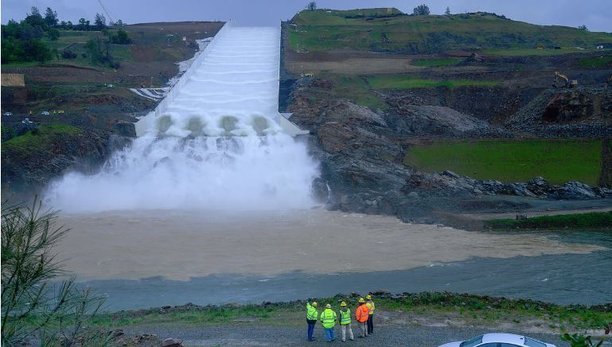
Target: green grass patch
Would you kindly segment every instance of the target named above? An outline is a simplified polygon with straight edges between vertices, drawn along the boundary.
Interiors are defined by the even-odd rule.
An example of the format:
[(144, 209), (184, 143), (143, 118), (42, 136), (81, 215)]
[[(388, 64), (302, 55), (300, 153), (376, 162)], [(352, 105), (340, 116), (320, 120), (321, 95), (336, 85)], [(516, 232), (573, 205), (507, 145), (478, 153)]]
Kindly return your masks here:
[(480, 179), (494, 179), (506, 182), (526, 181), (540, 175), (553, 184), (561, 184), (574, 180), (580, 181), (592, 185), (596, 185), (600, 174), (602, 140), (532, 140), (516, 141), (496, 140), (494, 141), (475, 141), (441, 142), (424, 145), (415, 145), (410, 148), (404, 160), (404, 164), (428, 171), (451, 170), (460, 174)]
[(504, 230), (517, 229), (545, 229), (549, 230), (556, 229), (564, 229), (568, 228), (575, 229), (612, 229), (612, 212), (595, 212), (591, 213), (558, 215), (533, 217), (521, 220), (507, 219), (500, 219), (485, 221), (485, 227), (489, 229), (500, 229)]
[(578, 61), (578, 65), (582, 68), (593, 69), (597, 69), (612, 68), (612, 54), (608, 54), (610, 55), (605, 55), (594, 57), (583, 58)]
[[(521, 321), (539, 319), (552, 326), (562, 326), (575, 329), (592, 328), (600, 328), (612, 319), (612, 313), (608, 306), (563, 306), (529, 300), (498, 298), (474, 295), (434, 292), (396, 295), (384, 294), (375, 296), (374, 300), (379, 311), (392, 311), (443, 319), (449, 314), (457, 315), (476, 325), (489, 325), (496, 322)], [(130, 326), (159, 325), (179, 325), (190, 326), (238, 324), (263, 324), (277, 326), (298, 326), (304, 323), (305, 302), (300, 301), (285, 303), (276, 303), (257, 305), (245, 305), (203, 306), (189, 305), (163, 309), (155, 309), (101, 314), (94, 319), (94, 325), (112, 328), (124, 328)], [(357, 305), (357, 296), (336, 296), (329, 298), (317, 298), (320, 306), (330, 303), (334, 309), (338, 309), (340, 301), (346, 301), (353, 310)]]
[(442, 87), (453, 88), (469, 86), (482, 87), (494, 87), (501, 83), (497, 81), (475, 80), (435, 80), (423, 79), (406, 76), (389, 75), (391, 76), (376, 76), (368, 77), (368, 84), (374, 89), (402, 89), (425, 88), (431, 88)]
[(285, 307), (274, 305), (265, 306), (261, 305), (246, 305), (242, 306), (228, 305), (223, 306), (210, 306), (206, 307), (194, 306), (184, 306), (177, 309), (172, 309), (166, 311), (158, 309), (144, 311), (124, 311), (112, 314), (102, 314), (94, 318), (94, 324), (102, 326), (112, 326), (121, 327), (146, 324), (183, 324), (189, 326), (193, 326), (205, 324), (212, 325), (243, 321), (264, 321), (279, 317), (280, 315), (285, 316), (297, 311), (297, 306)]
[(411, 61), (411, 65), (425, 67), (440, 67), (453, 66), (457, 64), (463, 60), (460, 58), (454, 58), (451, 57), (447, 58), (431, 58), (415, 59)]
[(323, 78), (329, 79), (334, 83), (331, 92), (335, 98), (345, 98), (359, 105), (368, 107), (372, 109), (386, 109), (387, 105), (380, 97), (371, 91), (365, 79), (357, 76), (335, 75), (323, 75)]
[(41, 151), (48, 150), (55, 138), (63, 136), (77, 136), (82, 134), (82, 130), (71, 125), (59, 124), (51, 125), (41, 126), (37, 129), (11, 139), (2, 144), (2, 150), (33, 151)]

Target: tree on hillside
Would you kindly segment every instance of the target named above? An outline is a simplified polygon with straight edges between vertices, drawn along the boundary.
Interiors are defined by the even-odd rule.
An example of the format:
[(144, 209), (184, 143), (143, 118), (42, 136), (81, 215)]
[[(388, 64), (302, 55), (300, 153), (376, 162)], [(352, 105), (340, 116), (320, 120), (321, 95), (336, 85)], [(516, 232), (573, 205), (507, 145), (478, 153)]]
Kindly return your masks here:
[(428, 15), (430, 14), (430, 10), (428, 6), (424, 4), (422, 4), (414, 8), (413, 13), (413, 15)]
[[(29, 21), (24, 20), (19, 23), (11, 19), (7, 24), (2, 26), (2, 63), (38, 61), (43, 63), (52, 58), (52, 53), (45, 43), (41, 40), (46, 33), (51, 40), (55, 39), (59, 36), (59, 32), (55, 29), (49, 30), (46, 25), (38, 20), (42, 18), (35, 14), (29, 16)], [(38, 24), (35, 26), (30, 23)]]
[(1, 63), (3, 64), (20, 61), (21, 57), (24, 55), (22, 46), (20, 41), (15, 39), (14, 37), (5, 38), (3, 34), (1, 49)]
[(310, 1), (312, 2), (308, 3), (307, 8), (308, 10), (313, 11), (317, 9), (317, 5), (315, 1)]
[(587, 25), (580, 25), (582, 26), (578, 26), (578, 30), (587, 31), (589, 31), (587, 27), (585, 26)]
[(90, 21), (85, 19), (86, 18), (81, 18), (79, 19), (79, 23), (77, 26), (77, 30), (85, 31), (90, 30)]
[(50, 28), (47, 33), (48, 36), (50, 40), (55, 41), (60, 37), (60, 31), (54, 28)]
[(37, 61), (43, 63), (53, 58), (52, 53), (45, 43), (38, 39), (32, 39), (26, 41), (22, 43), (22, 47), (24, 54), (24, 56), (28, 58), (27, 61)]
[(44, 20), (48, 27), (54, 27), (58, 25), (58, 17), (57, 12), (52, 10), (51, 8), (47, 7), (45, 13), (45, 15)]
[(447, 6), (444, 14), (448, 16), (451, 15), (451, 12), (449, 7)]
[(97, 30), (100, 30), (106, 27), (106, 21), (105, 17), (101, 14), (100, 13), (96, 13), (95, 17), (94, 24)]
[(112, 35), (111, 33), (109, 40), (110, 38), (111, 43), (116, 44), (130, 44), (132, 41), (129, 37), (127, 32), (123, 29), (119, 29), (116, 34)]
[(47, 25), (44, 19), (41, 15), (40, 12), (37, 7), (32, 7), (31, 9), (31, 13), (27, 15), (23, 22), (25, 22), (33, 27), (39, 27), (40, 29), (44, 31), (47, 27)]
[(41, 17), (40, 11), (39, 10), (36, 6), (32, 6), (31, 8), (31, 12), (26, 16), (30, 16)]

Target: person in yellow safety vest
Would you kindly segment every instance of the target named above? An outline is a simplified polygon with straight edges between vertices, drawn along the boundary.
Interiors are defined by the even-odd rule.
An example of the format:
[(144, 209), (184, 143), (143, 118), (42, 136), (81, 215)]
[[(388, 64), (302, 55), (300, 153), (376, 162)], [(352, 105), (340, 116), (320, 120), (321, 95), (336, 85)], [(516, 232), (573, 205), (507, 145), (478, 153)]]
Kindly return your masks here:
[(367, 323), (367, 327), (368, 335), (373, 334), (373, 328), (374, 330), (373, 321), (374, 317), (375, 305), (370, 294), (369, 293), (366, 297), (366, 306), (368, 307), (369, 311), (369, 317)]
[(320, 315), (320, 320), (325, 331), (326, 338), (329, 343), (335, 340), (334, 333), (334, 327), (336, 323), (337, 317), (336, 313), (331, 309), (331, 304), (326, 304), (326, 308)]
[(347, 305), (345, 301), (342, 301), (340, 305), (339, 317), (339, 321), (341, 328), (342, 338), (342, 342), (346, 342), (346, 331), (348, 330), (350, 341), (354, 340), (354, 337), (351, 325), (351, 312)]
[(306, 318), (308, 327), (307, 334), (308, 341), (313, 341), (315, 340), (313, 336), (314, 328), (318, 318), (319, 314), (317, 307), (318, 305), (316, 301), (311, 302), (313, 303), (307, 302), (306, 305)]

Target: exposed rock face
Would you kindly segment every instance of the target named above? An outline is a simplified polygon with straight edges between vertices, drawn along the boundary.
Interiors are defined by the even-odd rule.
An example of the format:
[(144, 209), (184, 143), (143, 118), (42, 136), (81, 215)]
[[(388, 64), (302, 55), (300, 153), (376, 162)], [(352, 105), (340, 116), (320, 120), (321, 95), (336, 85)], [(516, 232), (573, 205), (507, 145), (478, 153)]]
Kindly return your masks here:
[(47, 145), (40, 148), (33, 148), (17, 146), (2, 146), (2, 184), (3, 192), (8, 192), (20, 195), (37, 193), (53, 179), (58, 177), (70, 169), (88, 173), (97, 170), (116, 149), (122, 148), (130, 143), (130, 137), (121, 136), (109, 131), (89, 129), (82, 129), (78, 134), (51, 135), (45, 139)]
[[(432, 137), (453, 138), (509, 137), (515, 135), (503, 128), (498, 128), (483, 120), (446, 107), (421, 105), (422, 99), (413, 95), (393, 96), (386, 99), (392, 108), (387, 112), (376, 112), (344, 100), (330, 99), (317, 92), (330, 88), (324, 81), (312, 80), (296, 84), (288, 110), (294, 114), (291, 120), (300, 126), (309, 130), (313, 153), (321, 162), (321, 179), (314, 183), (320, 196), (326, 196), (330, 208), (356, 212), (394, 214), (405, 221), (434, 222), (445, 220), (441, 214), (470, 211), (514, 210), (524, 208), (526, 204), (505, 197), (512, 196), (546, 199), (566, 199), (579, 200), (612, 197), (612, 190), (592, 187), (578, 182), (570, 182), (561, 186), (551, 185), (539, 176), (526, 183), (504, 183), (493, 180), (477, 180), (448, 171), (437, 173), (425, 173), (416, 171), (402, 164), (407, 140)], [(479, 197), (492, 197), (480, 201)], [(532, 121), (531, 125), (544, 120)], [(556, 103), (566, 99), (558, 98)]]
[(477, 118), (463, 114), (451, 108), (439, 106), (424, 106), (406, 105), (401, 108), (401, 113), (392, 113), (386, 116), (395, 132), (404, 136), (427, 137), (471, 137), (475, 138), (480, 137), (504, 136), (503, 131), (490, 127), (488, 123)]
[(583, 119), (593, 114), (594, 108), (594, 103), (590, 96), (572, 89), (570, 92), (556, 94), (548, 104), (543, 112), (542, 119), (547, 122), (568, 122)]
[(311, 139), (316, 156), (321, 162), (322, 179), (325, 183), (317, 183), (328, 186), (331, 191), (329, 202), (334, 208), (353, 211), (377, 213), (383, 212), (393, 214), (399, 198), (400, 188), (404, 185), (405, 177), (409, 176), (410, 170), (401, 164), (403, 149), (386, 135), (391, 132), (384, 118), (368, 109), (343, 100), (336, 100), (322, 105), (315, 103), (297, 111), (291, 119), (312, 132)]
[(604, 188), (592, 187), (583, 183), (572, 181), (560, 186), (551, 185), (541, 177), (537, 177), (526, 183), (504, 183), (494, 180), (478, 180), (471, 178), (457, 175), (449, 171), (438, 173), (429, 174), (423, 173), (414, 173), (407, 181), (403, 188), (404, 192), (417, 192), (421, 195), (426, 192), (429, 196), (452, 197), (473, 197), (481, 195), (506, 195), (554, 199), (583, 200), (601, 198), (612, 196), (612, 190)]
[(399, 110), (406, 105), (414, 105), (423, 106), (427, 105), (447, 107), (457, 111), (494, 124), (502, 122), (509, 116), (515, 113), (527, 104), (535, 97), (542, 92), (542, 88), (529, 87), (523, 88), (497, 87), (478, 87), (467, 86), (454, 88), (441, 87), (435, 88), (418, 88), (402, 91), (389, 92), (385, 96), (385, 101), (394, 108)]
[(547, 89), (506, 121), (506, 126), (510, 131), (532, 134), (541, 137), (584, 137), (607, 138), (612, 137), (612, 90), (601, 88), (579, 88), (575, 89)]

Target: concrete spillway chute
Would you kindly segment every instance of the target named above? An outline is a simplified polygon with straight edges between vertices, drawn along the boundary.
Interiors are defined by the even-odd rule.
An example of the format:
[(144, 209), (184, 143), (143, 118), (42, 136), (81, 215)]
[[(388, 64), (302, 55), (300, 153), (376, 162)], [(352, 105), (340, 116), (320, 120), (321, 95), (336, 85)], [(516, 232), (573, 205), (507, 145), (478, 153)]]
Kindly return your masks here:
[(174, 136), (244, 136), (283, 132), (292, 136), (309, 133), (300, 129), (283, 115), (278, 112), (280, 53), (280, 28), (236, 27), (228, 21), (203, 51), (199, 53), (189, 68), (152, 112), (135, 124), (138, 137), (150, 133)]

